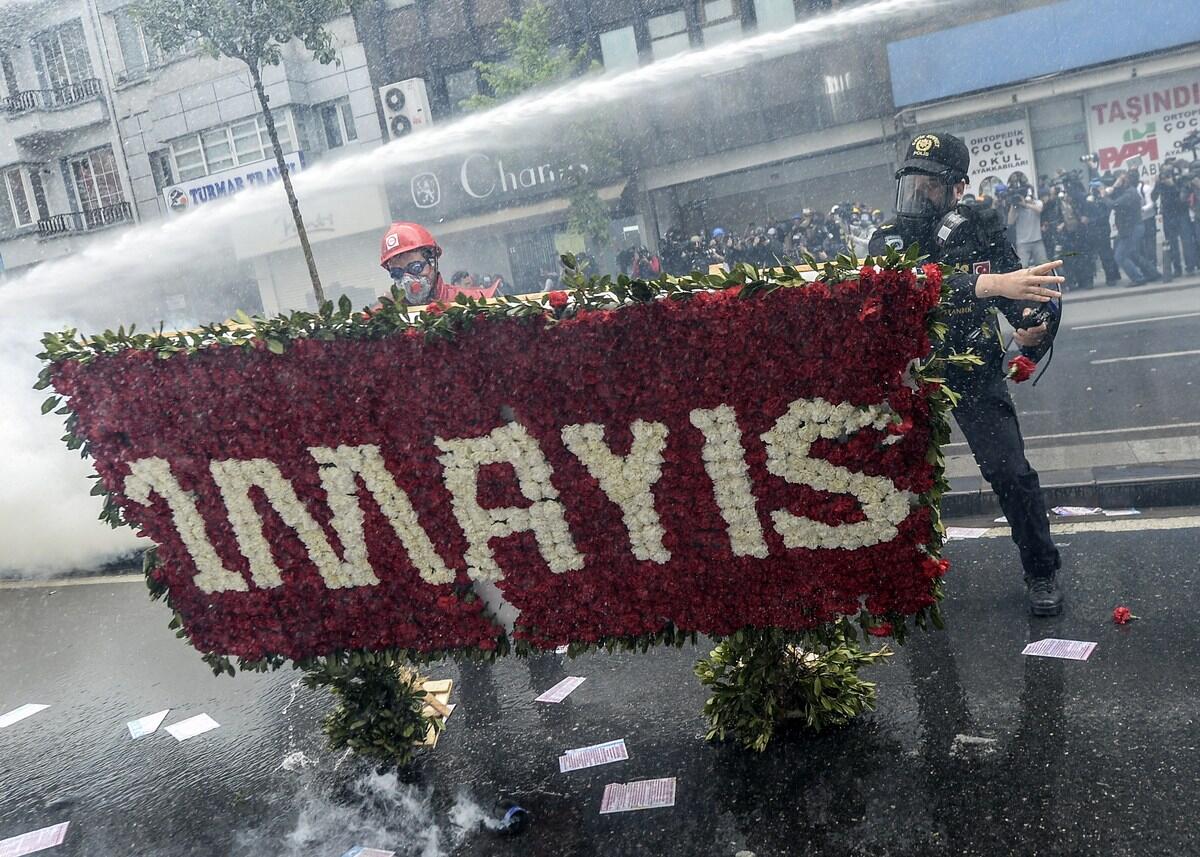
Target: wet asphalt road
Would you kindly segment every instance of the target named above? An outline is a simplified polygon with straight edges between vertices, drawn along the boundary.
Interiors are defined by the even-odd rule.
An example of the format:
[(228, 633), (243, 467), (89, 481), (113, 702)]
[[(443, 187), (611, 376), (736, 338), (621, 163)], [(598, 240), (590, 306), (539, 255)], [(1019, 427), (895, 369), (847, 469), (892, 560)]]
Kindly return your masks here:
[[(1183, 423), (1193, 435), (1200, 416), (1200, 283), (1171, 291), (1142, 295), (1138, 289), (1121, 289), (1103, 300), (1073, 301), (1075, 293), (1067, 293), (1062, 325), (1048, 369), (1036, 387), (1026, 383), (1012, 389), (1025, 436), (1066, 436), (1083, 431), (1141, 429), (1140, 437), (1178, 435), (1170, 426)], [(954, 440), (963, 440), (956, 430)]]
[[(401, 781), (324, 752), (318, 726), (328, 698), (295, 686), (297, 672), (217, 678), (166, 628), (167, 614), (137, 582), (0, 591), (0, 713), (30, 702), (52, 707), (0, 732), (0, 838), (70, 820), (69, 836), (53, 857), (212, 857), (216, 855), (339, 855), (355, 844), (394, 849), (401, 855), (733, 855), (744, 848), (758, 855), (1179, 855), (1196, 853), (1200, 837), (1199, 755), (1200, 647), (1194, 604), (1200, 573), (1200, 519), (1188, 527), (1169, 531), (1063, 534), (1069, 607), (1059, 619), (1027, 619), (1013, 546), (1001, 538), (952, 543), (946, 632), (918, 637), (871, 677), (879, 682), (879, 709), (851, 727), (817, 736), (784, 732), (762, 756), (703, 741), (703, 694), (690, 669), (702, 649), (501, 662), (493, 667), (443, 667), (430, 673), (455, 678), (457, 710), (438, 748)], [(676, 808), (599, 816), (604, 784), (660, 776), (679, 777)], [(516, 841), (458, 825), (501, 794), (515, 796), (536, 815), (531, 831)], [(124, 721), (171, 707), (166, 724), (206, 711), (221, 728), (181, 744), (162, 732), (131, 742)], [(556, 760), (564, 749), (625, 737), (630, 760), (559, 775)], [(1026, 642), (1049, 636), (1098, 641), (1087, 663), (1021, 657)], [(533, 697), (566, 675), (588, 678), (561, 706), (534, 704)], [(1121, 602), (1143, 618), (1127, 628), (1114, 627), (1109, 614)]]

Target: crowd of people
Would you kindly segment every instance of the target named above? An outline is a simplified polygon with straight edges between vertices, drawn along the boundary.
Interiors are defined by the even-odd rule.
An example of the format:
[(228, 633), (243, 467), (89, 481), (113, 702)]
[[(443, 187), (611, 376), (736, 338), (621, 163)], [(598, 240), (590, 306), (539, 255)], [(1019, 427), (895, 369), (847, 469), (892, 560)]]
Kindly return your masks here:
[[(1040, 176), (1036, 187), (1022, 172), (1014, 172), (1006, 182), (986, 183), (978, 194), (967, 193), (964, 204), (1000, 209), (1021, 262), (1029, 267), (1055, 258), (1065, 258), (1066, 289), (1091, 289), (1102, 271), (1106, 285), (1138, 285), (1199, 272), (1200, 263), (1200, 162), (1169, 158), (1163, 163), (1154, 182), (1146, 182), (1136, 170), (1086, 174), (1081, 171), (1060, 171), (1053, 176)], [(884, 213), (863, 204), (841, 203), (823, 214), (807, 208), (785, 220), (751, 224), (741, 231), (721, 226), (688, 235), (674, 227), (661, 239), (657, 255), (644, 246), (627, 248), (617, 257), (622, 273), (645, 279), (747, 263), (760, 267), (803, 262), (807, 255), (821, 263), (851, 249), (863, 258), (872, 232), (885, 221)]]
[(762, 224), (752, 223), (742, 232), (721, 227), (713, 228), (707, 235), (697, 234), (686, 236), (677, 228), (670, 230), (660, 243), (659, 255), (655, 256), (644, 247), (628, 249), (619, 259), (623, 273), (644, 278), (649, 270), (680, 276), (697, 270), (706, 271), (713, 265), (730, 266), (746, 263), (761, 267), (790, 263), (802, 263), (807, 255), (818, 261), (826, 261), (851, 248), (860, 256), (865, 255), (867, 242), (877, 226), (883, 222), (883, 211), (861, 204), (844, 203), (833, 206), (825, 215), (807, 207), (789, 219)]
[[(1033, 265), (1055, 258), (1064, 258), (1067, 289), (1092, 289), (1099, 265), (1107, 285), (1119, 285), (1123, 273), (1130, 286), (1196, 273), (1200, 265), (1196, 222), (1200, 217), (1200, 163), (1171, 157), (1164, 161), (1154, 182), (1147, 182), (1136, 169), (1084, 175), (1082, 171), (1060, 171), (1052, 177), (1041, 176), (1037, 190), (1020, 171), (1012, 174), (1007, 182), (986, 187), (978, 197), (967, 195), (965, 203), (998, 208), (1005, 214), (1010, 236), (1024, 265)], [(1159, 216), (1164, 242), (1160, 248)]]

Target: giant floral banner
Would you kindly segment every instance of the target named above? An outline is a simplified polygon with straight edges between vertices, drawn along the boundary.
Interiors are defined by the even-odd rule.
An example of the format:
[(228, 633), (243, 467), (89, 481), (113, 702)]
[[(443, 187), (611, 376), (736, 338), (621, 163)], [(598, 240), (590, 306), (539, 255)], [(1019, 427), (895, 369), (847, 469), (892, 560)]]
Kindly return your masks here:
[[(870, 269), (812, 282), (784, 275), (772, 283), (706, 277), (685, 283), (609, 284), (540, 298), (434, 307), (417, 315), (387, 299), (375, 312), (350, 312), (349, 307), (174, 335), (110, 333), (84, 340), (73, 333), (47, 336), (47, 410), (65, 401), (69, 439), (93, 459), (110, 519), (135, 527), (158, 547), (148, 572), (198, 650), (214, 656), (310, 658), (337, 651), (403, 649), (425, 652), (643, 639), (669, 631), (726, 635), (744, 627), (805, 631), (851, 615), (877, 627), (931, 607), (942, 572), (936, 523), (938, 383), (920, 376), (942, 277), (931, 265), (925, 271)], [(499, 599), (517, 617), (508, 634), (493, 609)]]

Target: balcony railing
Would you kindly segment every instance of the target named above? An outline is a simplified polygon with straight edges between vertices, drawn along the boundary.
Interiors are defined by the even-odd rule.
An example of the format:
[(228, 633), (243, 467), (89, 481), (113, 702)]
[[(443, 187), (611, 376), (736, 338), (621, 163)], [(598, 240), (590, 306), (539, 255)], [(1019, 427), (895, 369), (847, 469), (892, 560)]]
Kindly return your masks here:
[(3, 100), (4, 109), (10, 114), (19, 114), (34, 110), (49, 110), (60, 109), (92, 99), (101, 94), (101, 81), (96, 78), (89, 78), (76, 83), (60, 85), (51, 89), (26, 90), (17, 92)]
[(76, 232), (86, 232), (132, 220), (132, 205), (123, 201), (99, 208), (58, 214), (38, 221), (37, 226), (39, 235), (46, 237)]

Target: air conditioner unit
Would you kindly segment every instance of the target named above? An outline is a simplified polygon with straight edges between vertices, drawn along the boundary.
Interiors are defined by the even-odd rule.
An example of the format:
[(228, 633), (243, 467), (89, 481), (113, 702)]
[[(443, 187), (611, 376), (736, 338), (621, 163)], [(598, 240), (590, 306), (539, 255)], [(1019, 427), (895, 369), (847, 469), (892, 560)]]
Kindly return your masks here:
[(395, 139), (416, 131), (423, 130), (432, 126), (432, 122), (425, 82), (422, 78), (411, 78), (398, 82), (380, 87), (379, 91), (389, 138)]

